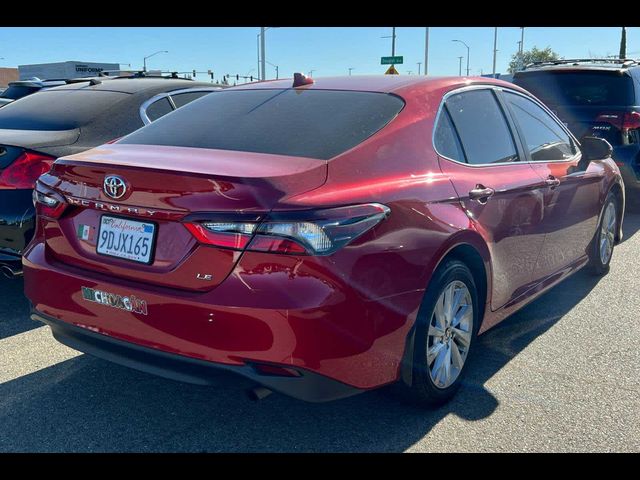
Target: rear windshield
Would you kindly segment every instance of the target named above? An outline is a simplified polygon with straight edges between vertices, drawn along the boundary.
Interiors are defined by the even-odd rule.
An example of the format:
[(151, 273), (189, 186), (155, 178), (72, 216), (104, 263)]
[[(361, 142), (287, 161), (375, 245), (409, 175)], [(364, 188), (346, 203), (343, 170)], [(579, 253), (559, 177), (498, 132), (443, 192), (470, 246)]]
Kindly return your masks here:
[(9, 86), (0, 96), (1, 97), (15, 100), (40, 90), (40, 87), (20, 86)]
[(516, 75), (513, 82), (531, 92), (545, 103), (552, 105), (572, 105), (576, 106), (601, 105), (627, 106), (634, 104), (634, 95), (632, 78), (628, 75), (622, 75), (617, 72), (591, 72), (587, 71), (559, 72), (538, 72)]
[(122, 139), (119, 143), (176, 146), (228, 150), (329, 159), (359, 144), (390, 122), (404, 106), (403, 100), (395, 96), (382, 93), (320, 90), (268, 89), (228, 90), (205, 96), (187, 105)]
[(8, 104), (0, 109), (0, 129), (37, 130), (67, 130), (74, 129), (87, 124), (93, 119), (130, 95), (118, 92), (89, 90), (43, 90), (23, 98), (19, 101)]

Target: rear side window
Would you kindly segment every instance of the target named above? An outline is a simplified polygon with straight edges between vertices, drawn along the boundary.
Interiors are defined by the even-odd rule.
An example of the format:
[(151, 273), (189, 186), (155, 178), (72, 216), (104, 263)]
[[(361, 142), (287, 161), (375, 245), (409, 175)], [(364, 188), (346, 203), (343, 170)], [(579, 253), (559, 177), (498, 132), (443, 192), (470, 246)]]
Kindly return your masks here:
[(325, 159), (331, 158), (361, 143), (391, 121), (404, 106), (403, 100), (395, 96), (382, 93), (322, 90), (268, 89), (226, 90), (208, 95), (141, 129), (122, 139), (119, 143), (176, 146), (241, 151)]
[(570, 158), (576, 153), (573, 144), (569, 136), (546, 111), (532, 101), (516, 94), (505, 92), (505, 97), (508, 102), (523, 135), (530, 156), (533, 161), (544, 161), (561, 160)]
[(199, 92), (189, 92), (172, 95), (171, 96), (176, 108), (179, 108), (207, 94), (211, 92), (205, 91), (201, 91)]
[(39, 130), (53, 131), (74, 129), (86, 124), (130, 95), (118, 92), (90, 90), (61, 90), (51, 89), (43, 90), (23, 98), (19, 101), (8, 104), (0, 109), (0, 129)]
[(39, 87), (19, 86), (9, 86), (0, 96), (0, 97), (5, 98), (16, 100), (31, 94), (41, 89)]
[(438, 119), (438, 123), (435, 129), (434, 140), (436, 151), (441, 155), (460, 162), (465, 162), (465, 156), (447, 110), (444, 107)]
[(492, 91), (488, 89), (468, 91), (454, 94), (447, 99), (445, 104), (460, 138), (468, 163), (477, 165), (518, 161), (518, 155), (512, 135), (504, 115)]
[(607, 71), (549, 71), (545, 72), (534, 72), (515, 75), (514, 83), (526, 89), (548, 105), (590, 106), (629, 106), (634, 104), (634, 90), (633, 81), (630, 75)]
[(171, 112), (173, 109), (167, 97), (163, 97), (155, 102), (148, 106), (145, 112), (150, 121), (154, 121)]

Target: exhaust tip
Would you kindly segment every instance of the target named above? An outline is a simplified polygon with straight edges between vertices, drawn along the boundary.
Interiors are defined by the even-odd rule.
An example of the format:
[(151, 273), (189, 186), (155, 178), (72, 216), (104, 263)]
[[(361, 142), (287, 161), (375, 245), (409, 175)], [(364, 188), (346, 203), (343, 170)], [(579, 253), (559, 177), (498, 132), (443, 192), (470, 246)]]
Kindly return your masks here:
[(274, 392), (264, 387), (259, 386), (259, 387), (250, 388), (246, 392), (250, 400), (257, 402), (265, 398)]
[(8, 265), (1, 265), (0, 268), (0, 272), (7, 278), (12, 279), (19, 276), (22, 276), (22, 270), (17, 270), (12, 268)]

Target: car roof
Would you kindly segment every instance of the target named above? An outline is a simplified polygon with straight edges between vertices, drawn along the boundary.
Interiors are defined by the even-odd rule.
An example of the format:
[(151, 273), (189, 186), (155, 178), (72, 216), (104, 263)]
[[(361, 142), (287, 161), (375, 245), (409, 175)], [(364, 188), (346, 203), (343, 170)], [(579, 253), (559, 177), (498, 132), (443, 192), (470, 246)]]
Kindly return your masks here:
[(620, 73), (627, 72), (631, 69), (637, 68), (640, 64), (636, 60), (630, 59), (615, 59), (566, 59), (544, 62), (535, 62), (528, 65), (522, 70), (515, 72), (514, 76), (519, 76), (524, 74), (541, 72), (554, 71), (602, 71)]
[[(162, 78), (155, 77), (139, 78), (127, 78), (89, 77), (86, 81), (81, 81), (48, 89), (48, 91), (73, 90), (108, 91), (132, 94), (152, 89), (165, 89), (169, 90), (174, 89), (199, 87), (212, 86), (212, 83), (200, 82), (184, 79)], [(97, 80), (99, 83), (92, 85), (88, 83), (92, 80)]]
[[(502, 86), (524, 91), (519, 87), (509, 82), (487, 77), (440, 77), (409, 75), (404, 76), (398, 75), (355, 75), (351, 76), (321, 77), (314, 79), (314, 83), (299, 88), (309, 89), (361, 91), (397, 94), (404, 97), (417, 90), (448, 90), (471, 85), (479, 85), (484, 84)], [(250, 83), (232, 87), (226, 90), (265, 89), (284, 89), (293, 88), (293, 79), (284, 79)]]

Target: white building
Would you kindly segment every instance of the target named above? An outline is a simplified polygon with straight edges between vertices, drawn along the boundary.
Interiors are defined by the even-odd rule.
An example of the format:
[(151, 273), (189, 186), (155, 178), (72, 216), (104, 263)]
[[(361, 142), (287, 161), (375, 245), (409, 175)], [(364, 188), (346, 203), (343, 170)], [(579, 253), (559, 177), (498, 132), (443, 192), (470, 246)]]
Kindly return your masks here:
[(97, 76), (101, 71), (119, 70), (121, 66), (117, 63), (101, 63), (73, 61), (68, 61), (64, 62), (24, 65), (19, 65), (18, 69), (20, 80), (25, 80), (36, 77), (42, 80), (49, 79), (68, 79), (72, 78)]

